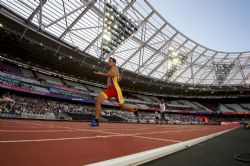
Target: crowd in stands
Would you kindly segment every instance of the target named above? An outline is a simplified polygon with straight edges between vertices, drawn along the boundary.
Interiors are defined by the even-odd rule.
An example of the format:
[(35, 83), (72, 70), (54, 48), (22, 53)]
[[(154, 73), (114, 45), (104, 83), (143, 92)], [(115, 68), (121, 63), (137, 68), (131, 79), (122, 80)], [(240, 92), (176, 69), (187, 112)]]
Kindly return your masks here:
[[(48, 94), (50, 93), (62, 96), (67, 96), (94, 101), (95, 96), (102, 91), (102, 88), (75, 82), (65, 80), (52, 76), (21, 68), (17, 65), (2, 61), (0, 61), (0, 84), (4, 86), (21, 88), (28, 91), (39, 92), (39, 94)], [(69, 102), (65, 102), (50, 100), (46, 97), (36, 98), (14, 96), (15, 102), (11, 110), (1, 109), (2, 112), (14, 112), (19, 115), (46, 116), (56, 116), (63, 113), (83, 115), (92, 114), (94, 113), (94, 106), (83, 106), (83, 104), (74, 104)], [(153, 110), (149, 111), (140, 111), (140, 119), (136, 119), (133, 113), (123, 111), (116, 109), (103, 108), (102, 116), (107, 118), (116, 117), (122, 121), (135, 122), (139, 121), (148, 123), (155, 122), (155, 115)], [(168, 101), (168, 107), (171, 107), (171, 111), (175, 110), (180, 112), (185, 111), (193, 111), (202, 113), (203, 112), (211, 113), (215, 112), (215, 106), (205, 102), (203, 103), (199, 103), (195, 101), (183, 100), (178, 100)], [(135, 105), (145, 109), (158, 107), (159, 99), (154, 96), (149, 96), (124, 92), (125, 102), (131, 105)], [(201, 123), (200, 119), (195, 118), (195, 116), (175, 113), (169, 113), (166, 117), (168, 123), (175, 124), (185, 123), (189, 124), (194, 123)], [(222, 112), (239, 112), (237, 111), (244, 112), (250, 110), (250, 104), (222, 104), (216, 109)], [(114, 101), (111, 99), (111, 100), (105, 102), (112, 105)]]
[[(4, 108), (0, 108), (0, 113), (15, 114), (21, 116), (25, 118), (46, 119), (60, 119), (63, 115), (67, 120), (67, 116), (74, 116), (78, 120), (84, 119), (87, 115), (92, 115), (93, 118), (95, 109), (93, 105), (85, 105), (77, 103), (62, 101), (41, 97), (36, 97), (13, 95), (15, 96), (10, 97), (16, 102), (12, 103), (8, 103), (7, 107)], [(101, 112), (101, 116), (109, 120), (116, 121), (134, 122), (151, 123), (156, 123), (156, 117), (154, 111), (140, 111), (138, 120), (133, 113), (129, 112), (123, 111), (119, 109), (103, 107), (103, 111)], [(165, 118), (168, 124), (203, 124), (205, 123), (203, 119), (197, 118), (197, 115), (176, 113), (167, 112), (164, 118)], [(214, 117), (212, 116), (208, 118), (210, 122), (229, 121), (235, 121), (250, 120), (249, 116), (247, 117), (230, 117), (232, 118), (224, 117)], [(85, 120), (91, 120), (86, 118), (85, 118)], [(91, 116), (87, 116), (88, 118)]]
[(56, 101), (43, 98), (35, 98), (15, 96), (11, 98), (13, 98), (15, 102), (13, 103), (12, 104), (11, 108), (8, 107), (5, 109), (2, 108), (0, 111), (3, 113), (12, 113), (17, 115), (28, 116), (52, 116), (50, 117), (62, 115), (63, 113), (84, 114), (88, 114), (93, 113), (93, 108), (88, 106), (83, 106), (79, 104), (75, 104), (63, 102)]
[[(94, 114), (94, 106), (88, 106), (80, 104), (70, 103), (59, 101), (51, 100), (43, 98), (33, 98), (21, 96), (13, 96), (15, 97), (11, 97), (15, 100), (11, 109), (2, 110), (2, 112), (7, 113), (14, 113), (19, 115), (40, 116), (53, 116), (58, 115), (63, 113), (78, 114), (80, 115), (78, 116), (89, 114)], [(155, 116), (154, 112), (140, 112), (140, 118), (136, 119), (135, 115), (133, 113), (119, 110), (120, 109), (115, 109), (103, 108), (103, 110), (101, 113), (102, 116), (107, 118), (112, 117), (118, 117), (122, 119), (123, 121), (134, 122), (139, 121), (137, 120), (144, 122), (151, 122), (155, 121)]]

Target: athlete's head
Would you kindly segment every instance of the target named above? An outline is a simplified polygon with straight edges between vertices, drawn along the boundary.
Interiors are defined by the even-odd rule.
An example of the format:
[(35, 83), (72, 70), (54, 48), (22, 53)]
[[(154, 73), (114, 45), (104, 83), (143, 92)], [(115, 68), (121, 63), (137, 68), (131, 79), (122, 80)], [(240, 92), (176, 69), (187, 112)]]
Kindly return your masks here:
[(164, 99), (162, 99), (160, 100), (162, 104), (164, 103)]
[(110, 57), (108, 61), (108, 66), (111, 67), (116, 65), (116, 59), (111, 57)]

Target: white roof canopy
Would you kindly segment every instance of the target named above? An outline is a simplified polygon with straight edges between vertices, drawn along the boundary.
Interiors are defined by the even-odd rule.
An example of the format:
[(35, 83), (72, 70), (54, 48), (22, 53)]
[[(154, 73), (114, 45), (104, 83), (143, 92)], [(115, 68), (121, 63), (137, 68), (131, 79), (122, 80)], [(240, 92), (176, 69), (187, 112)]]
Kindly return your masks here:
[[(125, 40), (106, 57), (106, 59), (111, 56), (117, 59), (118, 66), (137, 73), (141, 75), (145, 75), (157, 79), (190, 84), (205, 84), (246, 85), (250, 85), (250, 51), (246, 52), (222, 52), (210, 49), (193, 41), (176, 29), (159, 14), (150, 4), (147, 0), (113, 0), (110, 2), (121, 13), (129, 19), (133, 24), (137, 26), (138, 30)], [(102, 0), (77, 0), (73, 1), (53, 0), (40, 0), (35, 1), (31, 0), (20, 0), (18, 1), (2, 0), (1, 4), (27, 20), (27, 22), (31, 22), (41, 29), (51, 34), (57, 38), (95, 57), (100, 58), (102, 53), (102, 44), (103, 24), (105, 16), (104, 10), (106, 1)]]

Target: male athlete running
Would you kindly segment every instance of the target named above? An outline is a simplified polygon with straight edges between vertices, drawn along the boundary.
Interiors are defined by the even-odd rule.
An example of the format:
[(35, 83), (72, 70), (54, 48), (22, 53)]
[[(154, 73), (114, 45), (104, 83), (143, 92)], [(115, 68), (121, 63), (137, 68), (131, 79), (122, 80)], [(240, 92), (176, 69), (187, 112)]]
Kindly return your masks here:
[(96, 97), (95, 112), (95, 117), (96, 119), (92, 121), (89, 125), (94, 127), (95, 126), (99, 126), (99, 121), (101, 109), (101, 105), (102, 101), (106, 100), (112, 97), (114, 97), (121, 108), (127, 111), (134, 112), (137, 118), (138, 116), (138, 107), (135, 107), (124, 105), (124, 99), (122, 93), (122, 92), (118, 83), (119, 81), (119, 71), (117, 67), (116, 66), (116, 61), (114, 58), (110, 57), (108, 61), (108, 66), (110, 69), (108, 73), (100, 72), (102, 71), (94, 72), (94, 73), (100, 76), (103, 76), (108, 77), (107, 88)]

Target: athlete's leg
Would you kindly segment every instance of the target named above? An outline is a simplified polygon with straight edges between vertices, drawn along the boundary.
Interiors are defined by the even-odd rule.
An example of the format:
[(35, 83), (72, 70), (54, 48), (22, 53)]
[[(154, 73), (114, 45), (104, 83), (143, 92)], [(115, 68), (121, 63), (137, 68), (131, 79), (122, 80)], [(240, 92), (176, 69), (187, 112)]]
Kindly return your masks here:
[(138, 107), (134, 106), (129, 106), (124, 104), (120, 104), (120, 107), (124, 110), (131, 112), (134, 112), (138, 110)]
[(162, 112), (162, 122), (164, 120), (167, 124), (168, 122), (168, 121), (165, 116), (166, 112)]
[(99, 121), (101, 109), (101, 105), (102, 101), (108, 99), (109, 97), (108, 98), (109, 92), (111, 90), (107, 89), (105, 90), (98, 95), (95, 100), (96, 100), (95, 107), (95, 120), (92, 121), (89, 125), (93, 127), (98, 126), (99, 126)]
[(160, 114), (160, 119), (161, 123), (159, 124), (162, 124), (164, 116), (164, 113), (162, 111)]
[(101, 105), (102, 101), (108, 99), (107, 95), (103, 92), (102, 92), (96, 97), (95, 110), (95, 114), (96, 120), (99, 120), (100, 116), (101, 109)]
[(166, 121), (167, 125), (169, 120), (168, 116), (167, 117), (167, 119), (165, 115), (167, 115), (168, 115), (166, 111), (164, 114), (164, 120)]
[(121, 108), (122, 109), (130, 112), (134, 112), (135, 115), (138, 120), (139, 120), (139, 115), (137, 109), (138, 111), (138, 107), (136, 106), (129, 106), (124, 104), (124, 99), (122, 93), (122, 92), (119, 86), (115, 86), (113, 90), (114, 90), (113, 97), (115, 97), (115, 98), (117, 102)]
[(122, 104), (119, 104), (121, 108), (122, 109), (130, 112), (134, 112), (134, 114), (136, 118), (138, 121), (139, 123), (139, 118), (138, 107), (134, 106), (130, 106)]

